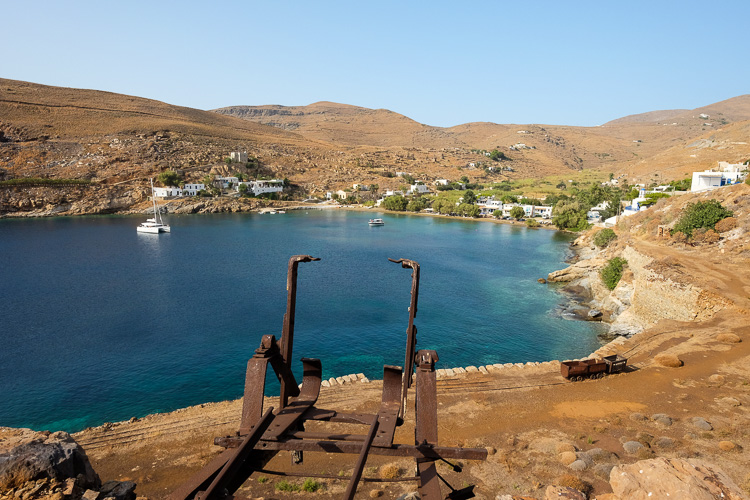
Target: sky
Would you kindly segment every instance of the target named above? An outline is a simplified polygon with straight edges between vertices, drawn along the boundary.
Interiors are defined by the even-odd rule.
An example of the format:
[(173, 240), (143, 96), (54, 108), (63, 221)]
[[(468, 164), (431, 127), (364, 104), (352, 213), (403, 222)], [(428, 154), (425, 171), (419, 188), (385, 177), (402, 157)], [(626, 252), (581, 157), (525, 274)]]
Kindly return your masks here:
[(596, 126), (627, 115), (663, 109), (693, 109), (750, 92), (750, 37), (747, 30), (750, 1), (533, 1), (320, 1), (176, 1), (0, 0), (0, 77), (56, 86), (102, 90), (152, 99), (203, 110), (236, 105), (305, 105), (323, 100), (392, 111), (428, 125), (446, 127), (472, 122)]

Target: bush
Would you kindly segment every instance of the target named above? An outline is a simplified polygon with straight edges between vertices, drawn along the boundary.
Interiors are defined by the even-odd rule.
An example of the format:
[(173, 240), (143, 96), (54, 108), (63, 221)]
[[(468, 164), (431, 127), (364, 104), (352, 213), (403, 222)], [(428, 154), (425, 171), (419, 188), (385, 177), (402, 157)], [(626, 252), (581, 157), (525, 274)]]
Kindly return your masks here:
[(692, 241), (696, 243), (701, 243), (710, 244), (718, 242), (720, 238), (718, 233), (712, 229), (707, 229), (702, 228), (695, 231), (693, 235)]
[(302, 486), (302, 490), (308, 492), (315, 492), (320, 489), (322, 485), (318, 482), (312, 479), (307, 478), (304, 482)]
[(540, 227), (540, 224), (536, 219), (530, 218), (525, 221), (527, 227), (534, 228)]
[(624, 267), (627, 263), (625, 259), (620, 257), (616, 257), (609, 260), (606, 266), (601, 271), (601, 278), (606, 287), (610, 290), (614, 290), (621, 278), (623, 273)]
[(733, 215), (732, 211), (725, 208), (715, 199), (703, 202), (691, 203), (687, 205), (677, 223), (672, 230), (672, 234), (679, 232), (683, 232), (686, 236), (691, 237), (694, 230), (701, 228), (714, 229), (715, 224), (724, 219)]
[(610, 242), (617, 238), (616, 234), (612, 229), (606, 228), (596, 233), (593, 239), (595, 245), (600, 248), (604, 248), (608, 246)]
[(400, 196), (390, 196), (385, 199), (382, 204), (385, 209), (395, 211), (405, 211), (407, 207), (408, 203), (404, 197), (399, 195)]
[(282, 480), (275, 484), (275, 489), (278, 491), (293, 492), (297, 492), (301, 490), (300, 486), (289, 482), (285, 480)]
[(678, 243), (685, 244), (687, 241), (687, 235), (681, 231), (677, 231), (672, 234), (672, 239), (674, 243)]
[(727, 232), (737, 227), (737, 218), (733, 217), (728, 217), (716, 223), (714, 228), (716, 232), (721, 233)]

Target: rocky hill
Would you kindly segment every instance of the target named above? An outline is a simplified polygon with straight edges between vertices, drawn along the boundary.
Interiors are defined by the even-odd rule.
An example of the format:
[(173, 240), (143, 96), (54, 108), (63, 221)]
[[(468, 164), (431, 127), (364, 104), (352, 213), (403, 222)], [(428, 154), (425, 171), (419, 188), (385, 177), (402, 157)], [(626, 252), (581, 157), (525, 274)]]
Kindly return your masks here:
[[(294, 187), (293, 196), (300, 199), (357, 184), (377, 184), (381, 190), (398, 188), (404, 181), (392, 175), (400, 170), (428, 183), (436, 179), (468, 177), (472, 182), (491, 183), (506, 180), (574, 174), (588, 168), (626, 176), (631, 183), (680, 179), (692, 171), (713, 167), (717, 161), (745, 161), (750, 155), (750, 145), (744, 140), (750, 127), (750, 96), (742, 96), (684, 113), (669, 113), (669, 123), (642, 118), (623, 119), (598, 127), (579, 127), (470, 123), (448, 128), (430, 127), (388, 110), (376, 110), (327, 102), (295, 107), (275, 106), (235, 106), (210, 112), (171, 105), (147, 99), (99, 91), (62, 88), (0, 78), (0, 180), (23, 177), (88, 180), (97, 188), (64, 190), (40, 187), (33, 192), (0, 187), (0, 216), (29, 216), (140, 211), (148, 192), (148, 179), (167, 169), (179, 170), (186, 182), (200, 181), (205, 175), (238, 173), (288, 178)], [(239, 165), (227, 166), (223, 161), (231, 151), (246, 151), (259, 162), (252, 169)], [(490, 162), (484, 153), (496, 149), (507, 156), (493, 172), (484, 168)], [(205, 210), (211, 211), (218, 202), (207, 200)], [(709, 114), (713, 124), (695, 116)]]

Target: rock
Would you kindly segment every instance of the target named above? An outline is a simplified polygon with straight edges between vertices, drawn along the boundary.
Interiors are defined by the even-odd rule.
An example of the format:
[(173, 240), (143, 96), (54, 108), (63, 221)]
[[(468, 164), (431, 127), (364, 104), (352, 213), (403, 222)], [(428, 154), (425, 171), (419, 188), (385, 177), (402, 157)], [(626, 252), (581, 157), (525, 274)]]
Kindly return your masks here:
[(729, 397), (726, 397), (717, 399), (716, 400), (717, 403), (723, 406), (728, 406), (732, 407), (741, 406), (741, 405), (740, 401), (735, 398)]
[(632, 454), (637, 454), (640, 450), (644, 449), (644, 445), (639, 442), (635, 441), (629, 441), (623, 444), (623, 448), (627, 453)]
[(420, 495), (416, 492), (410, 492), (399, 496), (397, 500), (420, 500)]
[(614, 466), (611, 464), (598, 464), (593, 467), (593, 471), (595, 475), (603, 479), (609, 479), (610, 473)]
[(702, 417), (694, 417), (691, 421), (693, 426), (700, 430), (707, 431), (712, 431), (713, 429), (712, 425)]
[(635, 412), (637, 413), (632, 413), (629, 418), (634, 421), (639, 421), (641, 422), (646, 420), (647, 419), (645, 415)]
[(613, 467), (610, 476), (610, 483), (615, 497), (631, 500), (647, 500), (672, 498), (676, 499), (709, 500), (720, 498), (727, 500), (741, 500), (747, 497), (736, 484), (718, 467), (699, 460), (669, 459), (661, 457), (655, 459), (640, 461), (633, 464)]
[(546, 284), (547, 282), (547, 280), (543, 278), (540, 278), (536, 281), (538, 281), (538, 283), (542, 284)]
[(735, 334), (729, 333), (724, 333), (726, 334), (721, 334), (717, 336), (717, 340), (720, 342), (725, 343), (739, 343), (741, 342), (741, 338)]
[(99, 492), (94, 490), (86, 490), (80, 499), (85, 500), (97, 500), (99, 496)]
[(377, 498), (382, 496), (383, 495), (383, 491), (378, 489), (372, 489), (369, 494), (370, 498)]
[[(13, 448), (0, 450), (0, 484), (12, 487), (18, 487), (30, 479), (49, 479), (59, 482), (81, 475), (81, 480), (77, 483), (83, 488), (98, 488), (101, 483), (99, 478), (93, 469), (84, 451), (68, 433), (64, 432), (49, 433), (28, 431), (23, 438), (13, 442)], [(7, 429), (8, 435), (17, 430)]]
[(738, 446), (734, 443), (730, 441), (720, 441), (718, 445), (721, 450), (726, 451), (732, 451), (738, 448)]
[(573, 470), (578, 471), (582, 471), (587, 469), (588, 467), (585, 461), (580, 459), (578, 459), (571, 463), (568, 467)]
[(654, 361), (655, 363), (664, 367), (676, 368), (684, 365), (683, 361), (679, 359), (676, 355), (666, 354), (662, 354), (655, 356)]
[(652, 442), (652, 446), (657, 449), (666, 450), (674, 448), (675, 444), (675, 440), (671, 438), (667, 437), (659, 437)]
[(709, 383), (716, 386), (720, 386), (724, 384), (725, 380), (725, 376), (718, 374), (714, 374), (709, 377)]
[(562, 442), (560, 442), (555, 445), (555, 450), (557, 454), (560, 454), (564, 452), (574, 452), (575, 454), (576, 449), (574, 445), (570, 443)]
[(597, 273), (600, 268), (604, 267), (608, 262), (604, 259), (598, 259), (588, 259), (580, 261), (572, 265), (565, 269), (549, 273), (547, 279), (548, 282), (566, 282), (584, 278), (593, 273)]
[(588, 317), (591, 318), (598, 318), (602, 316), (602, 312), (596, 309), (593, 309), (588, 312)]
[(576, 489), (564, 486), (549, 485), (545, 491), (545, 495), (544, 500), (586, 500), (586, 495)]
[(665, 414), (655, 414), (651, 416), (651, 420), (654, 422), (666, 427), (668, 427), (672, 425), (672, 419), (668, 416)]
[(564, 465), (568, 466), (577, 460), (578, 458), (575, 452), (567, 451), (560, 454), (560, 462)]
[(100, 491), (102, 498), (112, 498), (115, 500), (135, 500), (136, 496), (134, 492), (136, 487), (135, 483), (131, 481), (126, 481), (122, 482), (116, 481), (108, 481), (101, 486)]

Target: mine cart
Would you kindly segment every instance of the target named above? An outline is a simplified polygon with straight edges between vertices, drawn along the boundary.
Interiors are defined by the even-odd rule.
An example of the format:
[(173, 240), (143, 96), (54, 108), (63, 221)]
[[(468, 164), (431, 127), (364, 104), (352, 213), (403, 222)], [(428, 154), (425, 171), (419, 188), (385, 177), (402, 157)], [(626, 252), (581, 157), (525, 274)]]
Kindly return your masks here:
[(602, 358), (602, 360), (593, 358), (577, 361), (566, 361), (561, 363), (561, 373), (563, 377), (572, 381), (579, 381), (588, 378), (601, 378), (608, 374), (621, 372), (625, 367), (627, 359), (617, 355), (613, 355)]

